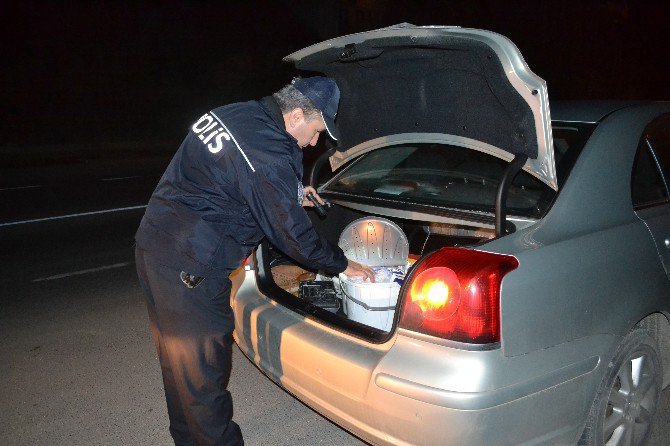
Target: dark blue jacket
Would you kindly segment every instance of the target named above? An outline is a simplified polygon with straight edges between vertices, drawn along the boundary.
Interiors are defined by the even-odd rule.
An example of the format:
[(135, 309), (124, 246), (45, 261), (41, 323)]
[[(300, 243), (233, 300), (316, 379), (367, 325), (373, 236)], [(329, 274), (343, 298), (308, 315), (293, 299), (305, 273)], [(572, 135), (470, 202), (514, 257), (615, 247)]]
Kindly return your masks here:
[(163, 175), (151, 198), (136, 235), (137, 245), (155, 256), (163, 264), (203, 277), (227, 275), (244, 260), (265, 236), (277, 248), (301, 264), (333, 274), (346, 270), (347, 261), (341, 249), (329, 243), (316, 233), (306, 212), (302, 207), (302, 151), (297, 142), (286, 130), (280, 109), (272, 97), (261, 100), (228, 105), (208, 112), (194, 124)]

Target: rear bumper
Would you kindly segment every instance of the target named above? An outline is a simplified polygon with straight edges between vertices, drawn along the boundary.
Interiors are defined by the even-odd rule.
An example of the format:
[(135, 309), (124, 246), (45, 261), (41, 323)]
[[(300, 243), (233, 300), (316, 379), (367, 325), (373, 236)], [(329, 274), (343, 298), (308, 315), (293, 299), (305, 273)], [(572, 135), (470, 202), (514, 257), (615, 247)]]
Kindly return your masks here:
[(586, 354), (594, 351), (587, 340), (514, 358), (503, 357), (501, 349), (486, 351), (467, 351), (436, 344), (401, 330), (387, 343), (376, 345), (354, 338), (299, 315), (259, 294), (253, 273), (249, 271), (233, 302), (236, 318), (235, 338), (242, 351), (272, 379), (320, 413), (369, 442), (381, 445), (401, 445), (574, 444), (578, 438), (596, 386), (600, 379), (602, 365), (597, 356)]

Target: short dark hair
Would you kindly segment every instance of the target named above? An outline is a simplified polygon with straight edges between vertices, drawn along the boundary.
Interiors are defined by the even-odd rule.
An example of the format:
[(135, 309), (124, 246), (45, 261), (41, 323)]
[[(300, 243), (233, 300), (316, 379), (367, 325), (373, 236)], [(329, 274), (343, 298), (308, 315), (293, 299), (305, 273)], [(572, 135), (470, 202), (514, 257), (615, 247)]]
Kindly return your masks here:
[(299, 91), (290, 83), (285, 86), (273, 95), (281, 110), (282, 114), (288, 113), (296, 108), (302, 109), (305, 116), (305, 121), (310, 121), (321, 115), (321, 113), (308, 98)]

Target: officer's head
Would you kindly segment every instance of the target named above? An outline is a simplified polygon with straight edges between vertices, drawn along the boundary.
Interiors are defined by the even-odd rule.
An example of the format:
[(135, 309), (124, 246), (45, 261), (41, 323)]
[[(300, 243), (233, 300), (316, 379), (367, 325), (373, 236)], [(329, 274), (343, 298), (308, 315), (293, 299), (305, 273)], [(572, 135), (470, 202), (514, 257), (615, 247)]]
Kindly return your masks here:
[(339, 101), (339, 89), (333, 79), (325, 77), (311, 77), (309, 78), (296, 78), (289, 84), (273, 95), (280, 107), (283, 115), (287, 131), (296, 139), (300, 147), (313, 146), (317, 143), (320, 133), (325, 131), (334, 140), (338, 140), (338, 133), (334, 121)]

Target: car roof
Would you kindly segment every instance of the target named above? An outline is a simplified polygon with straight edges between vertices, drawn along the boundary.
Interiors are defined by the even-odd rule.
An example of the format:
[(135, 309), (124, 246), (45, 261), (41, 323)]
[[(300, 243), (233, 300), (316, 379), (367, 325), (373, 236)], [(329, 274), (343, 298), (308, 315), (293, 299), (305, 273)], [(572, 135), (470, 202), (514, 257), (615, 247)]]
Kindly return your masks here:
[(591, 101), (550, 101), (551, 115), (552, 121), (571, 122), (597, 123), (610, 114), (621, 109), (637, 105), (649, 104), (653, 101), (641, 101), (605, 100), (595, 100)]

